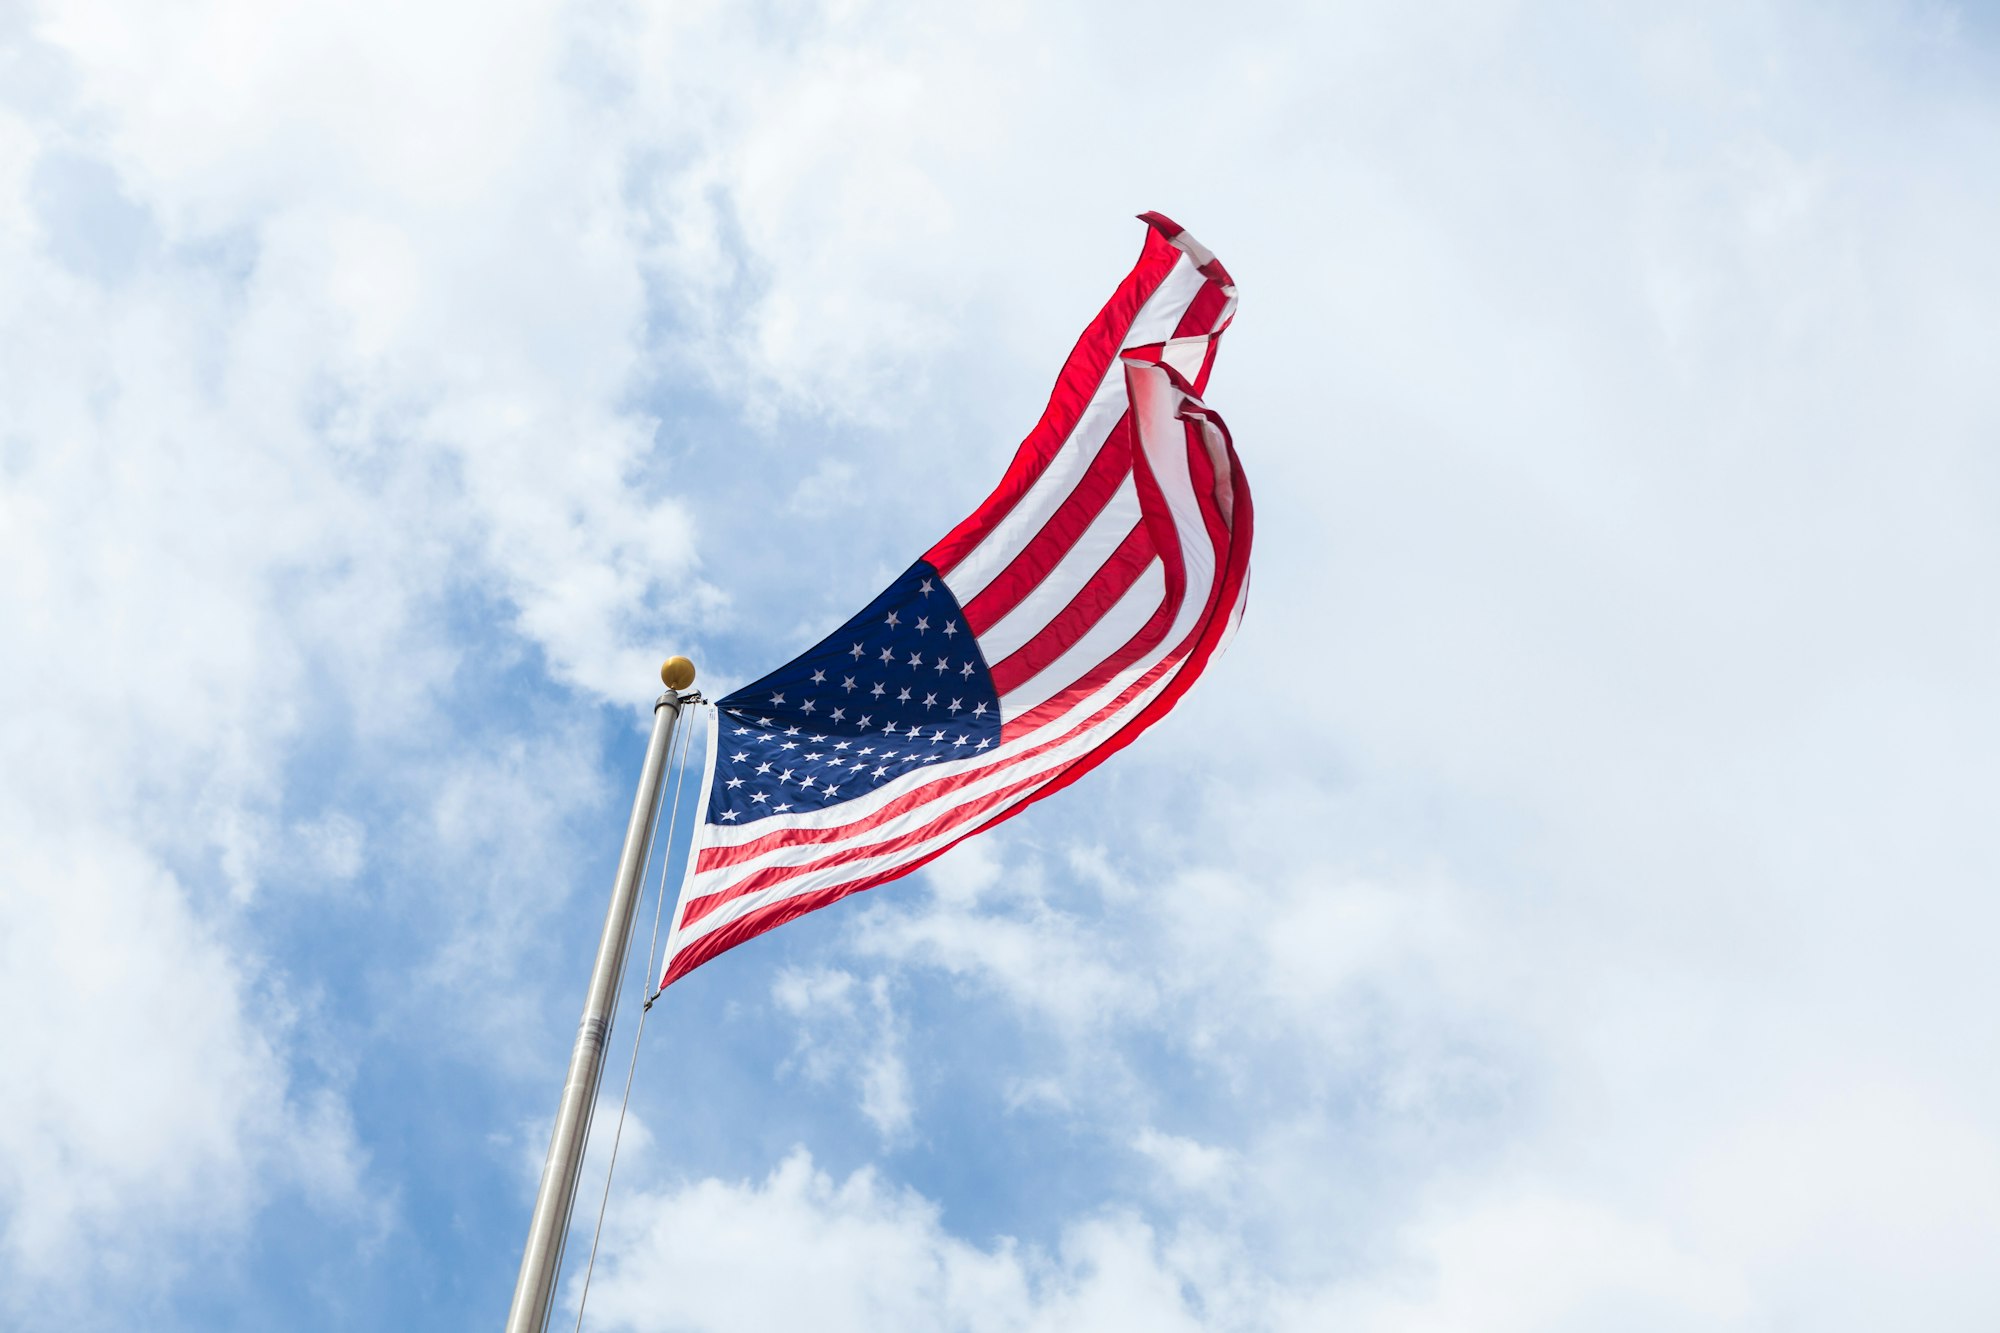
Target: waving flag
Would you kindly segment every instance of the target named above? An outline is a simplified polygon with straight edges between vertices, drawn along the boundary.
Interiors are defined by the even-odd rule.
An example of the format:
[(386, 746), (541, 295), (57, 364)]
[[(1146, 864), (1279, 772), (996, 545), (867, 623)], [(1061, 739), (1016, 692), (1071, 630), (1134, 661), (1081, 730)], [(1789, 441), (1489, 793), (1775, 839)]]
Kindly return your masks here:
[(1250, 496), (1225, 425), (1201, 400), (1236, 290), (1219, 261), (1169, 220), (1152, 213), (1143, 254), (1068, 357), (1046, 410), (989, 499), (856, 616), (793, 662), (719, 701), (706, 777), (707, 799), (671, 930), (663, 986), (730, 948), (795, 917), (910, 872), (965, 838), (1071, 783), (1139, 735), (1179, 699), (1233, 632), (1244, 606), (1253, 523)]

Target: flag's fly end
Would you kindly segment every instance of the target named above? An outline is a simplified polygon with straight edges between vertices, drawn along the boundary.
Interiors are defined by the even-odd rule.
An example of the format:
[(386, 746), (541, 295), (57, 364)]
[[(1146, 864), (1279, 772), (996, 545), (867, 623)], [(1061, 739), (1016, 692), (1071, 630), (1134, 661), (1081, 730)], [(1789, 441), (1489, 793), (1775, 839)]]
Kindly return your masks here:
[(1164, 215), (1147, 212), (1148, 237), (1137, 262), (1067, 357), (1047, 407), (990, 497), (854, 618), (795, 661), (719, 701), (699, 824), (669, 942), (662, 987), (737, 944), (818, 907), (911, 872), (961, 840), (1075, 781), (1156, 721), (1185, 693), (1233, 631), (1245, 604), (1253, 518), (1249, 491), (1226, 426), (1201, 398), (1237, 302), (1234, 284), (1215, 256)]

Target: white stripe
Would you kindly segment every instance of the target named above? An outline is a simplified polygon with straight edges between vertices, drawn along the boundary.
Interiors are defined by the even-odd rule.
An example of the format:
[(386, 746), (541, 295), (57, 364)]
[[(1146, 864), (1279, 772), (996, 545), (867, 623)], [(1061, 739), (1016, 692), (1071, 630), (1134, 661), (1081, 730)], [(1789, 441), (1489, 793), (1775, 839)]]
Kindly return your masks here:
[[(1164, 565), (1156, 554), (1114, 607), (1072, 645), (1040, 671), (1000, 697), (1001, 719), (1020, 716), (1071, 686), (1132, 639), (1161, 606), (1168, 592)], [(1163, 637), (1161, 647), (1170, 647), (1173, 641)]]
[[(678, 948), (682, 917), (693, 890), (698, 854), (705, 842), (704, 833), (708, 826), (706, 820), (721, 742), (722, 715), (713, 703), (704, 702), (701, 706), (708, 722), (707, 751), (703, 767), (703, 776), (694, 807), (696, 820), (693, 837), (690, 842), (675, 910), (669, 932), (662, 972), (662, 980)], [(672, 855), (670, 846), (665, 854)]]
[(1137, 316), (1123, 342), (1123, 347), (1135, 347), (1164, 342), (1173, 338), (1181, 319), (1209, 280), (1199, 272), (1196, 261), (1185, 252)]
[(1167, 503), (1185, 556), (1188, 587), (1203, 589), (1203, 599), (1215, 576), (1215, 557), (1189, 469), (1187, 427), (1178, 414), (1184, 404), (1196, 401), (1173, 385), (1167, 374), (1153, 363), (1126, 362), (1127, 374), (1133, 401), (1133, 416), (1138, 442)]
[[(976, 546), (946, 575), (944, 581), (963, 607), (979, 593), (1024, 550), (1073, 491), (1127, 406), (1126, 383), (1115, 356), (1072, 432), (1031, 488)], [(1206, 281), (1184, 252), (1136, 317), (1121, 342), (1121, 349), (1166, 341)]]
[(1127, 408), (1126, 389), (1115, 362), (1086, 407), (1075, 430), (1030, 489), (973, 550), (943, 578), (962, 606), (967, 604), (1018, 556), (1077, 486), (1088, 467)]
[(1135, 487), (1129, 472), (1105, 507), (1046, 576), (1013, 610), (975, 638), (989, 666), (1016, 652), (1062, 612), (1127, 537), (1142, 515)]

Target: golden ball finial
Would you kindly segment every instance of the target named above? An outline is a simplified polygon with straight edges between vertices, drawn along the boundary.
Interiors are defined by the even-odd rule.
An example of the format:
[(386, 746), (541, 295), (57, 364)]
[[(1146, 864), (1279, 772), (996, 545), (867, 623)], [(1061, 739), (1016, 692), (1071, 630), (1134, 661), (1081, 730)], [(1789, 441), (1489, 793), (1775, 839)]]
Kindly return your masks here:
[(661, 668), (661, 678), (666, 687), (677, 692), (686, 691), (696, 680), (696, 668), (688, 657), (676, 655), (665, 660)]

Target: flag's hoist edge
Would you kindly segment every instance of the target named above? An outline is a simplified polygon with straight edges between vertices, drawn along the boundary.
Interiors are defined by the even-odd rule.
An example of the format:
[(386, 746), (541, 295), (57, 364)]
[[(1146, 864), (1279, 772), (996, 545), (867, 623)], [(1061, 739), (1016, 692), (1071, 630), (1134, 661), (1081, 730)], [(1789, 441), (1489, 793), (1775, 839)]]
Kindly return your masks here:
[(1069, 355), (1044, 413), (988, 500), (864, 609), (811, 650), (713, 706), (701, 809), (667, 949), (663, 987), (728, 949), (809, 911), (911, 872), (962, 840), (1077, 780), (1171, 709), (1233, 633), (1245, 606), (1254, 513), (1228, 428), (1200, 399), (1235, 307), (1235, 286), (1215, 257), (1164, 216), (1147, 213), (1148, 235), (1141, 257)]

